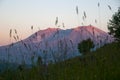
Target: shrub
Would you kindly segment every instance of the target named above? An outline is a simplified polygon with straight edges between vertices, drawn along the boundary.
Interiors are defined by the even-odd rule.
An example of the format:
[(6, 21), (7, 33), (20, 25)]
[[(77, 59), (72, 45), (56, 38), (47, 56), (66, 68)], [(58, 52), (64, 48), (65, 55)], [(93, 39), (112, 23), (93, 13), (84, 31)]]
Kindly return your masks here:
[(90, 49), (93, 48), (94, 48), (94, 44), (92, 40), (91, 42), (91, 39), (86, 39), (88, 40), (83, 40), (82, 42), (78, 43), (78, 49), (80, 53), (85, 54), (88, 52), (90, 52)]

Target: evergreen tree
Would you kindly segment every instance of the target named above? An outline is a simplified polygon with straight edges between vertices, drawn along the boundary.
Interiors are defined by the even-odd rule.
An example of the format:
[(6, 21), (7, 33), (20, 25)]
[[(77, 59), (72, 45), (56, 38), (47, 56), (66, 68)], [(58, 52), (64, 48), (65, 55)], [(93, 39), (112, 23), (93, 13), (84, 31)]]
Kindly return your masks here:
[(111, 20), (109, 20), (108, 26), (109, 34), (113, 35), (116, 39), (118, 41), (120, 41), (120, 8), (119, 6), (118, 12), (117, 12), (113, 15)]

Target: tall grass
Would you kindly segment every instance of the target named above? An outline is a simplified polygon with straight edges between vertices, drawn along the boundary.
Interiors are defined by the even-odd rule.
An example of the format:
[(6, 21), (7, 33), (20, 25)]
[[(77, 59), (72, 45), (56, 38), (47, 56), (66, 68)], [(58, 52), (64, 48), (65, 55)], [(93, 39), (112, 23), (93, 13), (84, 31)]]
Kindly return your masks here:
[[(119, 67), (120, 65), (119, 61), (120, 57), (120, 53), (119, 55), (120, 50), (117, 43), (114, 43), (104, 46), (96, 51), (84, 56), (78, 57), (64, 61), (65, 62), (59, 62), (55, 64), (49, 64), (46, 70), (46, 66), (44, 65), (38, 64), (41, 66), (37, 66), (30, 69), (19, 67), (20, 68), (14, 71), (8, 71), (1, 74), (0, 75), (1, 79), (6, 80), (25, 80), (89, 80), (119, 80), (120, 71)], [(41, 62), (41, 59), (39, 59), (38, 63)], [(46, 75), (46, 71), (47, 69), (47, 73)]]

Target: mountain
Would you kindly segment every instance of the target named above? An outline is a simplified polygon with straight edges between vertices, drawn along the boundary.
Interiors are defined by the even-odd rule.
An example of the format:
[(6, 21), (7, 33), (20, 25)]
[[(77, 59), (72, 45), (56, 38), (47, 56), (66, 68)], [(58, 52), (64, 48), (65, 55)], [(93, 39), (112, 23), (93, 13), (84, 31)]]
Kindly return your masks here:
[(0, 47), (0, 60), (6, 62), (15, 63), (22, 64), (20, 63), (30, 64), (37, 61), (38, 57), (41, 57), (43, 62), (46, 63), (51, 62), (55, 62), (63, 60), (77, 56), (81, 55), (78, 51), (77, 47), (78, 43), (79, 43), (83, 40), (85, 40), (89, 38), (94, 42), (95, 46), (95, 48), (91, 50), (95, 50), (95, 49), (100, 47), (108, 43), (110, 43), (115, 39), (107, 33), (91, 25), (88, 26), (78, 26), (80, 27), (64, 30), (57, 28), (50, 28), (43, 30), (41, 30), (37, 32), (25, 39), (15, 43), (5, 46)]

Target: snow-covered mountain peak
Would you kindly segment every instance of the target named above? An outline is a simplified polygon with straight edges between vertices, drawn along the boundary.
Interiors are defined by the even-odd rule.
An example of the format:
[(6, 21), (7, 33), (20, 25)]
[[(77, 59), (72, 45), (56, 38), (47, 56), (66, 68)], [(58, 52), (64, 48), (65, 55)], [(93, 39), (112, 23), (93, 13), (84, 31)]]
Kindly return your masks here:
[[(12, 62), (18, 63), (22, 63), (24, 59), (24, 61), (28, 64), (31, 64), (31, 59), (34, 55), (36, 61), (38, 56), (41, 56), (44, 62), (54, 61), (59, 59), (62, 60), (70, 58), (76, 56), (80, 55), (79, 51), (78, 51), (77, 47), (80, 42), (89, 38), (94, 42), (95, 46), (94, 50), (95, 49), (98, 48), (104, 45), (105, 44), (110, 43), (115, 40), (113, 38), (112, 36), (111, 36), (107, 33), (91, 25), (87, 26), (79, 26), (76, 28), (69, 29), (65, 30), (57, 28), (50, 28), (43, 30), (41, 30), (33, 34), (27, 38), (23, 40), (13, 44), (10, 48), (9, 46), (0, 47), (0, 60)], [(9, 60), (6, 58), (10, 55), (11, 55), (9, 59), (11, 60)], [(7, 49), (9, 49), (9, 53), (8, 51)], [(44, 53), (45, 51), (46, 53), (46, 54)]]

